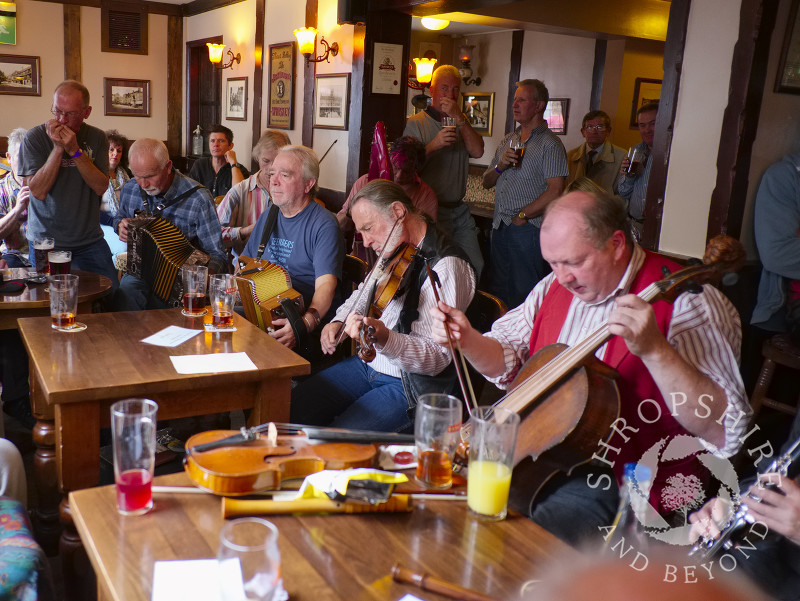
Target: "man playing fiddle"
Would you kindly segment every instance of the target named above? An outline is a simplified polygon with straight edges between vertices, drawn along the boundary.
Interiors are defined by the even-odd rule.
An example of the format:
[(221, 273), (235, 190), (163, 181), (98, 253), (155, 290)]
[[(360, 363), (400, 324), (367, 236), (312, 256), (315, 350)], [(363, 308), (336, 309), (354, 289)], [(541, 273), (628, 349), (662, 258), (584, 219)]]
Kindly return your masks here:
[[(445, 319), (470, 363), (501, 388), (508, 387), (529, 357), (544, 346), (557, 342), (573, 346), (606, 321), (612, 338), (594, 354), (619, 372), (616, 382), (620, 397), (620, 416), (605, 444), (599, 444), (592, 463), (575, 469), (570, 477), (558, 473), (536, 496), (514, 504), (550, 532), (573, 544), (600, 533), (597, 528), (611, 526), (617, 506), (618, 490), (624, 463), (641, 460), (644, 452), (682, 433), (715, 455), (727, 457), (736, 453), (750, 412), (737, 366), (741, 335), (739, 317), (732, 305), (714, 288), (706, 285), (699, 294), (682, 293), (672, 305), (661, 300), (651, 306), (634, 294), (662, 277), (662, 264), (675, 271), (676, 265), (642, 249), (632, 241), (623, 203), (603, 193), (572, 192), (554, 201), (547, 209), (541, 231), (541, 250), (554, 271), (535, 286), (522, 305), (500, 318), (485, 336), (473, 329), (462, 312), (442, 303), (430, 313), (434, 320), (433, 337), (436, 342), (445, 342)], [(655, 500), (668, 477), (697, 466), (692, 459), (662, 464), (654, 475)], [(519, 499), (525, 480), (518, 467), (511, 494)]]
[(376, 358), (370, 363), (351, 357), (311, 377), (292, 390), (291, 421), (295, 423), (398, 432), (410, 430), (414, 422), (409, 416), (418, 395), (427, 392), (450, 392), (456, 382), (447, 345), (432, 340), (430, 311), (436, 302), (425, 264), (430, 265), (441, 285), (439, 296), (462, 311), (469, 305), (475, 290), (475, 275), (463, 252), (414, 208), (409, 198), (398, 184), (385, 180), (375, 180), (365, 185), (351, 201), (350, 215), (367, 248), (373, 248), (379, 256), (389, 257), (410, 245), (417, 249), (398, 290), (382, 309), (381, 317), (363, 316), (361, 289), (372, 285), (376, 278), (371, 276), (337, 311), (332, 321), (321, 332), (322, 350), (329, 355), (334, 352), (341, 327), (349, 337), (358, 339), (362, 327), (372, 327)]

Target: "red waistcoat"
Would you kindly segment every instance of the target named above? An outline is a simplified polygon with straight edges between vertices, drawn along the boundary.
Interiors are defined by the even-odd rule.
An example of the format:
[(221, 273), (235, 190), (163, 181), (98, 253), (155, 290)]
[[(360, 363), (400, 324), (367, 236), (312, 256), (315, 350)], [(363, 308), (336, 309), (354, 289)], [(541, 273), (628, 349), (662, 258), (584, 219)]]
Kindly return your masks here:
[[(618, 454), (608, 450), (604, 457), (614, 462), (613, 469), (618, 483), (621, 482), (625, 463), (639, 461), (643, 453), (661, 440), (670, 439), (679, 434), (691, 435), (670, 415), (671, 408), (666, 404), (660, 391), (641, 359), (629, 352), (624, 339), (615, 335), (608, 343), (603, 361), (620, 372), (616, 382), (620, 395), (620, 416), (628, 425), (639, 429), (638, 433), (626, 432), (631, 437), (627, 442), (616, 433), (607, 442), (613, 447), (620, 450)], [(530, 346), (531, 355), (543, 347), (557, 341), (574, 295), (554, 280), (545, 296), (534, 320)], [(637, 293), (663, 277), (661, 267), (666, 265), (672, 273), (680, 266), (653, 253), (645, 251), (646, 255), (645, 261), (631, 284), (630, 293)], [(690, 460), (663, 463), (659, 466), (653, 485), (651, 499), (659, 504), (659, 512), (664, 514), (660, 492), (670, 475), (698, 471), (690, 468), (695, 460)], [(659, 330), (666, 336), (672, 315), (672, 304), (660, 300), (652, 304)], [(655, 423), (649, 424), (639, 418), (639, 405), (646, 399), (655, 401), (660, 408), (660, 416)], [(659, 413), (653, 403), (648, 401), (641, 405), (642, 413), (646, 420), (653, 421)]]

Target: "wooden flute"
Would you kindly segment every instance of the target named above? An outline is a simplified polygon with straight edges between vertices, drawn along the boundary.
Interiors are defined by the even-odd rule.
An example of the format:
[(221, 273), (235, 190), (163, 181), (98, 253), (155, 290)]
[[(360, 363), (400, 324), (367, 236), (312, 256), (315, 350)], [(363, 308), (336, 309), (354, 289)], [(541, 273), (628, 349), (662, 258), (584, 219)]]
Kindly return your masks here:
[(478, 592), (432, 576), (424, 573), (414, 572), (406, 568), (401, 567), (400, 564), (395, 564), (392, 569), (392, 577), (397, 582), (415, 585), (424, 590), (430, 591), (450, 598), (465, 601), (499, 601), (493, 597)]

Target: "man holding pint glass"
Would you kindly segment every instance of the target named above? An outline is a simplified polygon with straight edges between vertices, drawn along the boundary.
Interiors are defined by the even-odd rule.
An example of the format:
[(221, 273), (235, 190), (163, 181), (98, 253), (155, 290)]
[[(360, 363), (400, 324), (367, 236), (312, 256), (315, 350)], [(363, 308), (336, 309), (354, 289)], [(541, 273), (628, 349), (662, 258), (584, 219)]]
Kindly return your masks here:
[(617, 181), (617, 194), (628, 201), (628, 211), (632, 226), (632, 233), (637, 241), (641, 239), (644, 221), (644, 212), (647, 188), (652, 161), (650, 159), (654, 137), (655, 125), (658, 108), (658, 102), (644, 104), (637, 112), (637, 123), (642, 142), (630, 148), (627, 157), (623, 160)]
[(504, 137), (497, 149), (492, 162), (483, 175), (483, 185), (487, 190), (496, 187), (490, 262), (490, 291), (501, 299), (511, 308), (520, 305), (534, 285), (548, 273), (549, 269), (542, 257), (539, 242), (539, 231), (542, 215), (547, 205), (562, 193), (568, 172), (565, 149), (559, 138), (550, 131), (543, 115), (549, 99), (549, 93), (543, 82), (535, 79), (519, 81), (513, 102), (514, 119), (521, 125)]

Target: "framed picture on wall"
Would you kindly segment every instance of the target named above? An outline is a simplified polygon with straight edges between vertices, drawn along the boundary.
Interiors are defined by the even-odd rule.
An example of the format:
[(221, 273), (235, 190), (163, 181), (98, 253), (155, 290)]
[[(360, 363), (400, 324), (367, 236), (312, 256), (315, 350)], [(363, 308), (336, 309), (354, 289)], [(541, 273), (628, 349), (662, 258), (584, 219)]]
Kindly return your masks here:
[(269, 102), (267, 124), (267, 128), (284, 129), (293, 129), (295, 65), (295, 42), (269, 45)]
[(348, 130), (349, 93), (350, 73), (345, 74), (338, 74), (316, 75), (315, 79), (314, 128)]
[(568, 122), (570, 98), (550, 98), (543, 114), (543, 118), (548, 124), (548, 128), (554, 133), (558, 135), (566, 135)]
[(630, 122), (630, 128), (637, 128), (637, 121), (636, 114), (639, 108), (651, 102), (658, 102), (660, 98), (662, 84), (662, 80), (642, 78), (636, 78), (635, 82)]
[(27, 56), (0, 54), (0, 94), (41, 96), (41, 84), (40, 57)]
[(799, 0), (792, 0), (789, 18), (783, 42), (774, 90), (776, 92), (800, 94), (800, 15), (798, 10)]
[(494, 92), (489, 92), (485, 93), (461, 93), (461, 105), (462, 111), (475, 131), (485, 137), (490, 137), (492, 133), (494, 101)]
[(125, 116), (150, 117), (150, 80), (139, 80), (104, 78), (104, 116)]
[(226, 119), (244, 121), (247, 119), (247, 99), (248, 77), (238, 77), (236, 78), (229, 78), (226, 80), (225, 115)]

